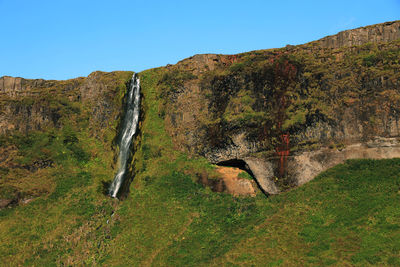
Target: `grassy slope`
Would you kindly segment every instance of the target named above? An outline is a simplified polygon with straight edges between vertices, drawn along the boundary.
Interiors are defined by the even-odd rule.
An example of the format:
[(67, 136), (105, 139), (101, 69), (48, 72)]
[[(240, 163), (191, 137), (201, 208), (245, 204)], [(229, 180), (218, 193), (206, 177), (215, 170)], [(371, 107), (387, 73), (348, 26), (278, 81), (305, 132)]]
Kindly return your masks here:
[[(80, 136), (80, 141), (74, 147), (85, 147), (86, 151), (79, 151), (85, 156), (90, 152), (98, 156), (88, 160), (84, 160), (73, 152), (74, 148), (65, 144), (57, 133), (55, 139), (49, 142), (46, 133), (38, 134), (41, 138), (48, 141), (42, 146), (54, 153), (52, 157), (55, 161), (55, 167), (46, 169), (47, 174), (35, 177), (38, 181), (52, 183), (53, 190), (36, 198), (28, 204), (13, 208), (0, 210), (0, 252), (2, 265), (10, 266), (21, 265), (49, 266), (54, 264), (67, 263), (74, 263), (76, 260), (69, 260), (77, 257), (78, 261), (87, 260), (85, 253), (96, 253), (96, 244), (103, 241), (102, 229), (96, 232), (95, 228), (103, 223), (105, 214), (109, 214), (113, 203), (103, 197), (99, 191), (99, 186), (102, 180), (108, 180), (113, 171), (105, 163), (112, 154), (105, 153), (100, 143), (93, 139)], [(24, 177), (19, 177), (21, 183), (24, 183)]]
[(307, 265), (324, 266), (332, 264), (342, 266), (355, 265), (359, 266), (372, 265), (400, 265), (400, 210), (398, 206), (400, 195), (399, 187), (400, 183), (400, 159), (391, 160), (353, 160), (337, 166), (322, 174), (305, 186), (296, 189), (286, 194), (274, 197), (263, 204), (278, 209), (273, 215), (265, 218), (263, 223), (255, 225), (252, 233), (247, 236), (224, 256), (213, 261), (213, 266), (229, 262), (239, 265), (274, 265), (280, 263), (284, 265)]
[(48, 144), (50, 150), (56, 148), (56, 167), (51, 170), (54, 177), (54, 191), (25, 205), (0, 211), (0, 265), (10, 266), (21, 265), (36, 266), (101, 264), (107, 266), (198, 266), (221, 265), (227, 266), (328, 265), (400, 265), (400, 210), (398, 206), (400, 198), (400, 159), (382, 161), (355, 160), (331, 169), (306, 185), (281, 195), (268, 198), (260, 195), (255, 198), (237, 198), (224, 194), (214, 193), (202, 187), (195, 182), (199, 174), (214, 175), (212, 167), (202, 158), (191, 158), (173, 149), (171, 140), (165, 133), (163, 121), (159, 116), (158, 80), (163, 76), (163, 69), (155, 69), (141, 73), (144, 98), (145, 119), (141, 125), (142, 132), (135, 158), (137, 175), (131, 187), (130, 197), (120, 203), (101, 194), (101, 181), (112, 179), (113, 171), (110, 167), (111, 151), (104, 150), (104, 144), (82, 133), (78, 136), (78, 144), (90, 158), (83, 161), (78, 150), (67, 143), (55, 141)]

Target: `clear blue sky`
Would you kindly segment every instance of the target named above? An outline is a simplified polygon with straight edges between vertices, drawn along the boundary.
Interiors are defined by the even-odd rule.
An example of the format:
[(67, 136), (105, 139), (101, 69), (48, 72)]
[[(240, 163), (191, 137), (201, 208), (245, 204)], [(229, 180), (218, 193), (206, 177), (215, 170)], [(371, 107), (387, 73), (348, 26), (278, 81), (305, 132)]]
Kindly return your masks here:
[(86, 76), (93, 71), (133, 70), (137, 71), (173, 63), (197, 53), (217, 53), (230, 54), (260, 49), (280, 47), (290, 44), (300, 44), (321, 38), (339, 31), (382, 22), (400, 19), (400, 0), (332, 0), (304, 1), (218, 0), (171, 0), (167, 1), (147, 0), (140, 1), (38, 0), (0, 0), (0, 76), (7, 75), (29, 78), (66, 79), (81, 76)]

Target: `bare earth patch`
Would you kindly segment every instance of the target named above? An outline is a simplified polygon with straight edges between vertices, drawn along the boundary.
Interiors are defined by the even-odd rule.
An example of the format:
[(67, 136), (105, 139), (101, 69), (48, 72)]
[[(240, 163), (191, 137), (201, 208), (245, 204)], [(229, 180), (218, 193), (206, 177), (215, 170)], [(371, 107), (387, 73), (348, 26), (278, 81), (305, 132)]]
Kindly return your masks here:
[(231, 194), (235, 196), (255, 196), (257, 191), (257, 186), (255, 182), (251, 180), (244, 178), (238, 177), (242, 173), (247, 173), (239, 168), (218, 166), (216, 170), (220, 175), (225, 184), (227, 193)]

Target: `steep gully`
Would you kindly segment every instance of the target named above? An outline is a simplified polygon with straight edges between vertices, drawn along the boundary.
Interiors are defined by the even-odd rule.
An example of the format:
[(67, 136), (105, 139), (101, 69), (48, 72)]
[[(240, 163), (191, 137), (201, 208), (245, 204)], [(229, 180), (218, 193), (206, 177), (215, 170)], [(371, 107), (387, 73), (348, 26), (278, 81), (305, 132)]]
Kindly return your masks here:
[(129, 157), (130, 153), (130, 149), (134, 135), (136, 134), (138, 124), (140, 108), (140, 81), (135, 72), (130, 82), (130, 85), (128, 89), (127, 96), (125, 116), (123, 120), (122, 129), (118, 145), (119, 149), (118, 164), (118, 170), (112, 183), (109, 188), (109, 195), (114, 198), (118, 197), (121, 187), (121, 186), (126, 178)]

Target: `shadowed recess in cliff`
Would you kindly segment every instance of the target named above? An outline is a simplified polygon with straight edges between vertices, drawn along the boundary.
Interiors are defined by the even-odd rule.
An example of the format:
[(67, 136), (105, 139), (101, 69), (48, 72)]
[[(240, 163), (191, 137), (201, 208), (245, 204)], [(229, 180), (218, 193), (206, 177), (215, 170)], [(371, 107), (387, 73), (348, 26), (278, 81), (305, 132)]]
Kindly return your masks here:
[(257, 186), (265, 195), (269, 195), (269, 193), (265, 191), (259, 183), (252, 171), (248, 165), (244, 160), (240, 159), (229, 159), (231, 160), (222, 161), (217, 163), (216, 165), (226, 167), (231, 167), (238, 168), (248, 173), (253, 179), (257, 185)]
[(139, 109), (140, 95), (140, 81), (136, 74), (133, 74), (127, 94), (126, 112), (122, 126), (122, 131), (119, 142), (118, 169), (117, 173), (109, 189), (109, 195), (114, 198), (115, 198), (119, 195), (121, 187), (127, 175), (128, 164), (130, 153), (130, 149), (132, 142), (133, 137), (136, 132), (139, 118), (139, 114), (140, 108)]

